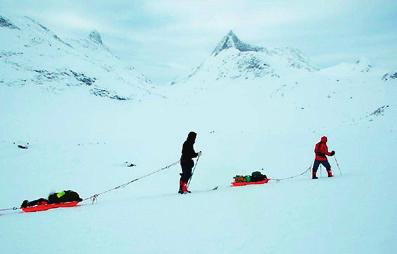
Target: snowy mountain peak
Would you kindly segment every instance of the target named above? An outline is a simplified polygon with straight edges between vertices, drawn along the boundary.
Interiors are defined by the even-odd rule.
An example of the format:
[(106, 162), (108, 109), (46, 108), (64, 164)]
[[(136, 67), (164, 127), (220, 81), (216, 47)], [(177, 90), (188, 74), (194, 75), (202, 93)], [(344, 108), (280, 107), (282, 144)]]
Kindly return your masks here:
[(212, 53), (212, 55), (216, 56), (217, 55), (222, 51), (226, 49), (233, 48), (243, 52), (246, 51), (262, 51), (263, 49), (262, 47), (258, 47), (242, 42), (231, 29), (222, 39), (218, 44)]
[(12, 29), (18, 29), (19, 31), (19, 28), (13, 24), (6, 18), (2, 16), (0, 16), (0, 27), (2, 27)]
[(97, 31), (96, 30), (92, 31), (89, 35), (89, 39), (95, 43), (102, 45), (103, 45), (103, 43), (100, 33)]
[(201, 65), (197, 67), (185, 78), (173, 82), (172, 84), (195, 80), (204, 83), (210, 80), (238, 79), (249, 80), (266, 77), (278, 78), (291, 76), (293, 72), (312, 71), (317, 70), (304, 55), (302, 52), (294, 48), (269, 48), (253, 46), (240, 40), (233, 31), (229, 31), (227, 35), (220, 41), (210, 57), (205, 60)]

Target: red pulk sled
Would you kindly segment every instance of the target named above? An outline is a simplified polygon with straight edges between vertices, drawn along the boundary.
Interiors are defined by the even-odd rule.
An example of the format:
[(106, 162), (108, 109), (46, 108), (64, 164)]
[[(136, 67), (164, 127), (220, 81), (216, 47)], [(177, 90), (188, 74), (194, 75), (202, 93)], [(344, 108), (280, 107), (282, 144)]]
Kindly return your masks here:
[(50, 204), (44, 204), (38, 205), (22, 208), (20, 209), (24, 212), (34, 212), (45, 211), (51, 209), (65, 207), (73, 207), (77, 206), (79, 202), (78, 201), (75, 201), (71, 202), (58, 203)]
[(238, 175), (234, 177), (234, 181), (231, 184), (232, 187), (244, 186), (248, 185), (263, 184), (267, 183), (269, 180), (266, 175), (264, 175), (260, 172), (259, 171), (255, 171), (250, 175), (244, 176)]

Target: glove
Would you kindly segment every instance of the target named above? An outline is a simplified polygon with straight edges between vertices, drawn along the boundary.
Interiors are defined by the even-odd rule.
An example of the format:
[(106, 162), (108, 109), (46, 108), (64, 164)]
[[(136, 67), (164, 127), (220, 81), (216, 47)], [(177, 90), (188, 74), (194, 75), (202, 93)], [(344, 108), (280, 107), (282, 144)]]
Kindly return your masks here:
[(330, 155), (331, 153), (331, 156), (333, 156), (335, 155), (335, 151), (331, 151)]

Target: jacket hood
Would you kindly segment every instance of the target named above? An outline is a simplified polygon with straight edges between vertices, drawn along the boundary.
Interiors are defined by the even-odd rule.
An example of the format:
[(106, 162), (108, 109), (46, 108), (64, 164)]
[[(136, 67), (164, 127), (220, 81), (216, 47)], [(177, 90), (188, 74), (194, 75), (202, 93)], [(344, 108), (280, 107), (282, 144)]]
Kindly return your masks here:
[(321, 137), (321, 141), (322, 143), (326, 143), (327, 142), (327, 138), (328, 137), (325, 136)]
[(190, 132), (188, 135), (187, 140), (189, 142), (194, 143), (197, 135), (198, 134), (194, 132)]

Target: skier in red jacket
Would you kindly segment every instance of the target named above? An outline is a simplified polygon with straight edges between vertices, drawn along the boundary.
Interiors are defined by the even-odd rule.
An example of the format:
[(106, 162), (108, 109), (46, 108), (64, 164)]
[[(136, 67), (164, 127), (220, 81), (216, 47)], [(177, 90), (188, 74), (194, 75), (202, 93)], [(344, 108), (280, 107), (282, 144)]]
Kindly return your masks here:
[(328, 175), (328, 177), (333, 177), (332, 170), (331, 172), (331, 167), (326, 156), (331, 156), (335, 155), (335, 151), (331, 151), (331, 152), (328, 151), (327, 142), (327, 137), (323, 135), (320, 142), (315, 145), (315, 150), (314, 148), (315, 156), (315, 160), (313, 165), (312, 178), (313, 179), (319, 179), (316, 175), (319, 165), (321, 164), (326, 168)]

